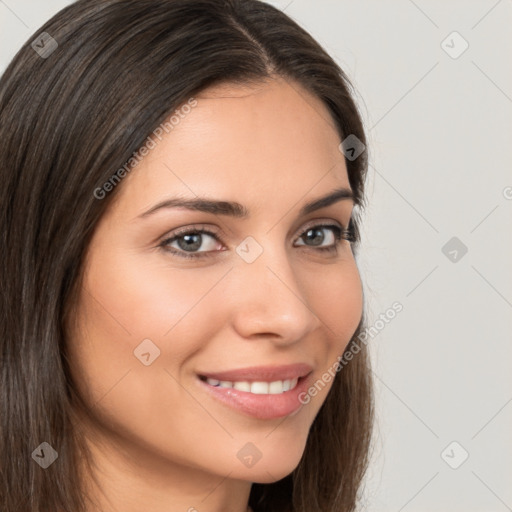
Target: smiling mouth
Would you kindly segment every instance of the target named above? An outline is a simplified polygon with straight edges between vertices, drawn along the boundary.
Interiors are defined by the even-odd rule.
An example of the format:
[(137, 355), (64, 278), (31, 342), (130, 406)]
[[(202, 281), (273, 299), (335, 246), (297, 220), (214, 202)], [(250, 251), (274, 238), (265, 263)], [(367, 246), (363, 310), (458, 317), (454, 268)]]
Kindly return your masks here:
[(313, 378), (313, 366), (306, 363), (299, 363), (277, 366), (257, 366), (221, 371), (211, 372), (203, 370), (196, 373), (197, 381), (201, 386), (212, 398), (221, 402), (225, 405), (242, 413), (261, 420), (270, 420), (280, 418), (297, 413), (303, 405), (299, 397), (305, 393)]
[(260, 381), (227, 381), (210, 378), (203, 376), (199, 376), (200, 380), (214, 387), (233, 389), (244, 392), (260, 395), (272, 395), (281, 394), (285, 392), (290, 391), (296, 388), (299, 381), (304, 377), (291, 379), (271, 381), (272, 382)]

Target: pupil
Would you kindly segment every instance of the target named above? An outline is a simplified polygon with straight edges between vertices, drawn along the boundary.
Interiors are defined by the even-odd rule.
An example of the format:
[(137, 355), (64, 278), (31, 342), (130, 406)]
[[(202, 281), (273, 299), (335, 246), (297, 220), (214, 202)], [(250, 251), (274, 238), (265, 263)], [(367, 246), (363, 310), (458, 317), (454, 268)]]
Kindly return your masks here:
[[(182, 236), (179, 240), (178, 238), (178, 245), (179, 245), (181, 249), (188, 250), (192, 250), (200, 248), (201, 244), (201, 235), (199, 234), (190, 234)], [(187, 243), (188, 244), (181, 244), (184, 239)], [(193, 242), (192, 243), (188, 243), (189, 242)]]
[[(308, 239), (308, 240), (313, 242), (312, 246), (313, 245), (321, 245), (323, 241), (324, 237), (323, 231), (321, 229), (317, 228), (315, 229), (311, 229), (307, 231), (305, 235)], [(310, 234), (314, 234), (311, 237)], [(315, 236), (319, 234), (321, 236)]]

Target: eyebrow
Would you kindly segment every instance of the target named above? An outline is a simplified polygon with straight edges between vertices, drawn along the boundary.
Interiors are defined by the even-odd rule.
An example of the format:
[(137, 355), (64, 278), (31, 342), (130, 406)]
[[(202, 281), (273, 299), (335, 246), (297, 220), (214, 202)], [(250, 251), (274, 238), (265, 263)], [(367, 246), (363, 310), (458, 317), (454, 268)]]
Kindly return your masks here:
[[(209, 199), (200, 197), (195, 199), (177, 198), (171, 198), (163, 201), (155, 205), (145, 212), (140, 215), (139, 218), (145, 218), (162, 209), (175, 208), (185, 208), (190, 210), (219, 215), (225, 215), (243, 219), (248, 218), (250, 215), (248, 210), (242, 204), (235, 202)], [(304, 216), (319, 209), (327, 207), (341, 200), (348, 199), (354, 201), (354, 196), (351, 188), (337, 188), (326, 195), (306, 203), (299, 212), (299, 216)]]

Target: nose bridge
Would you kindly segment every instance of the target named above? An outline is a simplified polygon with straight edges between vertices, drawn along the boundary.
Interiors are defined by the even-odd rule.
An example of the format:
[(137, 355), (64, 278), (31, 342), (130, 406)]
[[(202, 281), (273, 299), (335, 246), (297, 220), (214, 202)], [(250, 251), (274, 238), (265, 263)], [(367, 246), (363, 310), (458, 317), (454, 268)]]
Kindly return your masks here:
[[(268, 237), (264, 246), (260, 245), (260, 250), (250, 239), (247, 246), (240, 244), (238, 251), (241, 255), (233, 274), (233, 279), (237, 282), (233, 291), (236, 295), (234, 319), (235, 327), (241, 335), (246, 337), (262, 334), (273, 334), (285, 341), (293, 342), (303, 337), (317, 326), (319, 321), (308, 303), (308, 298), (301, 287), (284, 247), (272, 244)], [(245, 257), (252, 252), (252, 259)], [(245, 253), (239, 251), (245, 249)]]

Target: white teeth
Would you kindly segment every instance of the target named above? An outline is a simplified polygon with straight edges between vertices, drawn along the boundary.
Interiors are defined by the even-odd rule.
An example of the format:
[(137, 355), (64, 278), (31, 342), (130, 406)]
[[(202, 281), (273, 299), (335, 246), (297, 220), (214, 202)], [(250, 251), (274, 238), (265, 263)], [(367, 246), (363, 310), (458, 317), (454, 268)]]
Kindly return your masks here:
[(250, 392), (254, 394), (268, 394), (269, 392), (269, 383), (267, 382), (254, 382), (252, 383), (251, 384), (251, 390)]
[(233, 388), (241, 391), (250, 392), (251, 390), (251, 384), (248, 382), (236, 382), (233, 384)]
[(298, 378), (281, 381), (265, 382), (261, 381), (255, 382), (242, 381), (236, 382), (224, 381), (220, 381), (216, 379), (208, 378), (205, 381), (212, 386), (226, 388), (232, 388), (240, 391), (249, 392), (255, 394), (279, 394), (294, 389), (298, 382)]
[(271, 382), (269, 385), (269, 391), (267, 391), (271, 394), (279, 394), (283, 392), (283, 382), (281, 381), (274, 381), (276, 382)]

